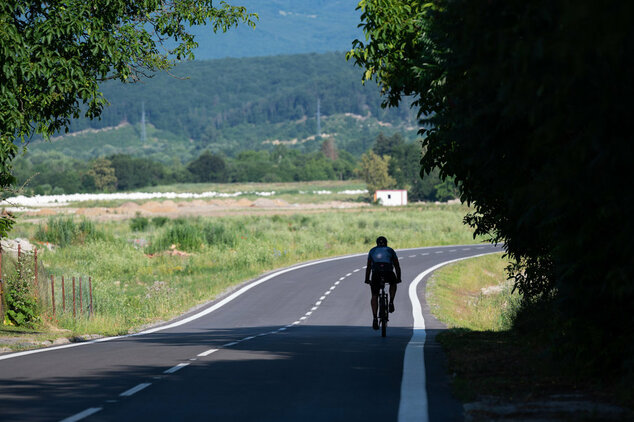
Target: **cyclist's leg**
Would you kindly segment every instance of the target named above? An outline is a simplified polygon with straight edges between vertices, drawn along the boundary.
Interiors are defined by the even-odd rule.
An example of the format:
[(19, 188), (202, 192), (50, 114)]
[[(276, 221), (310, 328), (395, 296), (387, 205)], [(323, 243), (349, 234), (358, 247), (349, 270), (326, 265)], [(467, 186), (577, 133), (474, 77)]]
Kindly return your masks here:
[(370, 284), (371, 290), (371, 306), (373, 317), (373, 318), (377, 318), (378, 308), (378, 298), (380, 289), (379, 285), (372, 280)]

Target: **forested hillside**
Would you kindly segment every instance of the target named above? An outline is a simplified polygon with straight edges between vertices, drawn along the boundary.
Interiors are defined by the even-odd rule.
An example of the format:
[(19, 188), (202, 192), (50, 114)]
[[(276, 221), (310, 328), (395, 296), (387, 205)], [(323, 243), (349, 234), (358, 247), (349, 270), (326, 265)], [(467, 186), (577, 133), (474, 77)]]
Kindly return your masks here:
[[(415, 137), (416, 127), (405, 128), (415, 119), (408, 107), (382, 110), (379, 90), (374, 84), (360, 85), (360, 71), (346, 61), (343, 53), (328, 53), (239, 59), (227, 59), (184, 63), (173, 69), (172, 75), (162, 74), (136, 84), (105, 83), (102, 88), (110, 104), (99, 121), (79, 120), (71, 128), (76, 131), (92, 127), (99, 128), (115, 126), (124, 121), (135, 124), (140, 121), (144, 105), (147, 121), (157, 128), (191, 140), (201, 148), (232, 155), (241, 150), (266, 148), (265, 142), (277, 140), (287, 141), (298, 140), (298, 144), (317, 133), (317, 107), (319, 99), (323, 125), (329, 116), (347, 113), (357, 116), (354, 127), (335, 139), (339, 147), (357, 155), (363, 152), (363, 145), (347, 145), (360, 141), (354, 131), (364, 131), (361, 116), (382, 122), (386, 130), (391, 131), (385, 124), (399, 126)], [(377, 136), (375, 131), (365, 136)], [(343, 126), (338, 131), (347, 131)]]
[(79, 120), (73, 124), (71, 133), (53, 138), (50, 142), (34, 141), (28, 147), (29, 153), (15, 161), (15, 173), (20, 183), (28, 182), (28, 190), (37, 193), (60, 193), (125, 190), (151, 185), (184, 182), (302, 181), (359, 177), (358, 168), (361, 155), (383, 143), (391, 147), (381, 147), (377, 155), (393, 157), (385, 187), (412, 188), (412, 199), (443, 199), (451, 195), (434, 173), (422, 185), (419, 175), (420, 146), (415, 143), (418, 127), (412, 124), (416, 119), (409, 107), (382, 109), (379, 91), (375, 84), (361, 85), (359, 72), (339, 53), (328, 53), (239, 59), (227, 59), (185, 63), (175, 68), (171, 75), (163, 74), (136, 84), (105, 83), (102, 91), (111, 103), (99, 121)]

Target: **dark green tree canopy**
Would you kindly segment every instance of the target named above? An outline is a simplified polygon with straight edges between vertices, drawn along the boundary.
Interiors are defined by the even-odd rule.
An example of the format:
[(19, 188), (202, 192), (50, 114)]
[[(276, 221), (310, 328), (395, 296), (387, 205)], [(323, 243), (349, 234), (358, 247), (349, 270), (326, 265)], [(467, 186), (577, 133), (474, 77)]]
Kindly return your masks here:
[[(0, 60), (2, 75), (0, 79), (0, 187), (4, 190), (14, 182), (10, 165), (18, 150), (14, 140), (27, 138), (36, 133), (48, 136), (69, 126), (70, 120), (84, 114), (90, 118), (98, 117), (107, 101), (100, 92), (99, 83), (110, 78), (126, 82), (135, 81), (156, 71), (168, 69), (177, 61), (193, 58), (193, 50), (197, 45), (190, 31), (190, 25), (210, 25), (213, 31), (224, 30), (243, 22), (253, 26), (256, 15), (248, 14), (243, 7), (231, 6), (222, 1), (215, 7), (210, 0), (97, 0), (93, 1), (67, 0), (46, 2), (27, 0), (0, 2)], [(164, 46), (169, 39), (175, 45), (170, 50)], [(0, 227), (0, 236), (5, 234), (3, 223)]]
[[(403, 95), (414, 95), (419, 114), (427, 125), (422, 166), (427, 173), (438, 167), (442, 178), (455, 177), (462, 200), (475, 206), (476, 211), (465, 219), (480, 234), (489, 234), (494, 241), (502, 242), (515, 264), (511, 272), (527, 303), (539, 300), (551, 300), (555, 320), (560, 322), (555, 336), (575, 350), (576, 356), (583, 355), (598, 366), (621, 361), (634, 352), (634, 337), (623, 337), (617, 328), (634, 324), (630, 309), (634, 296), (634, 272), (629, 243), (634, 234), (630, 210), (634, 202), (631, 189), (616, 181), (629, 180), (634, 153), (628, 124), (633, 107), (634, 82), (631, 73), (634, 50), (633, 2), (596, 3), (591, 1), (549, 0), (496, 0), (485, 2), (462, 0), (363, 0), (360, 4), (367, 41), (357, 41), (349, 56), (365, 69), (364, 80), (376, 79), (386, 95), (385, 105), (398, 105)], [(602, 358), (608, 349), (612, 355), (610, 359)]]
[(204, 151), (199, 157), (191, 162), (187, 167), (187, 168), (194, 176), (197, 182), (225, 182), (227, 178), (227, 167), (225, 161), (221, 156), (213, 154), (208, 151)]

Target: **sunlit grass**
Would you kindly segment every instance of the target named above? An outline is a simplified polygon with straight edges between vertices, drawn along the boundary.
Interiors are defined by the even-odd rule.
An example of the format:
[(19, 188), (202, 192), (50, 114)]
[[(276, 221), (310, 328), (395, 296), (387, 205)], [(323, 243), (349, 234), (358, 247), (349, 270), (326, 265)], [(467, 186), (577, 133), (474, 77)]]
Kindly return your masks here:
[[(149, 223), (139, 231), (132, 231), (130, 220), (95, 223), (96, 229), (106, 234), (103, 238), (76, 244), (50, 251), (41, 250), (40, 259), (45, 267), (41, 279), (47, 281), (52, 274), (57, 281), (55, 294), (57, 313), (52, 322), (77, 334), (88, 333), (119, 334), (162, 320), (168, 320), (195, 306), (210, 300), (230, 287), (274, 269), (313, 259), (368, 251), (378, 235), (386, 236), (394, 248), (474, 243), (472, 231), (461, 223), (468, 208), (458, 205), (427, 205), (395, 208), (374, 207), (369, 210), (340, 210), (308, 214), (231, 216), (212, 218), (193, 218), (164, 221), (162, 225)], [(83, 304), (87, 308), (88, 294), (86, 280), (91, 276), (95, 308), (91, 317), (72, 318), (70, 283), (72, 276), (84, 279)], [(60, 281), (62, 274), (66, 281), (66, 314), (61, 313), (61, 288)], [(43, 294), (47, 302), (50, 315), (50, 294)], [(173, 254), (173, 248), (188, 254)], [(22, 231), (26, 234), (35, 230), (31, 228)], [(45, 288), (50, 290), (50, 281)]]
[(504, 269), (508, 264), (502, 257), (502, 253), (494, 254), (470, 259), (451, 264), (436, 271), (429, 280), (427, 287), (427, 300), (435, 316), (451, 328), (464, 328), (474, 330), (488, 330), (497, 331), (509, 329), (514, 315), (519, 306), (520, 300), (519, 294), (512, 292), (513, 285), (507, 279)]

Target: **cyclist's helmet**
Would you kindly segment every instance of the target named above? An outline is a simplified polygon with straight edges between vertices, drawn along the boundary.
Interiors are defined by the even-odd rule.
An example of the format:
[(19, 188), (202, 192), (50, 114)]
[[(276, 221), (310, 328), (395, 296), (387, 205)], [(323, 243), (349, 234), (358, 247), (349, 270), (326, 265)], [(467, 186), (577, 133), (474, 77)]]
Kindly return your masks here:
[(376, 240), (377, 247), (378, 246), (387, 246), (388, 242), (386, 238), (383, 236), (379, 236)]

